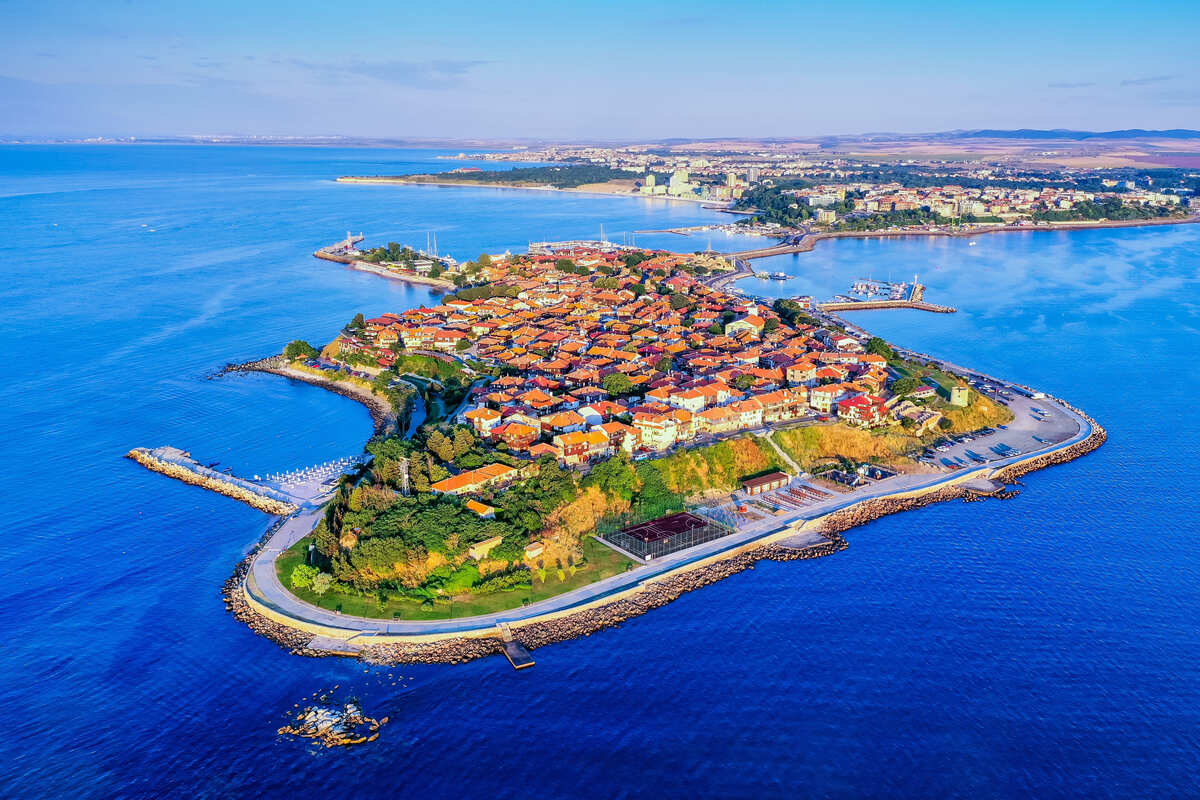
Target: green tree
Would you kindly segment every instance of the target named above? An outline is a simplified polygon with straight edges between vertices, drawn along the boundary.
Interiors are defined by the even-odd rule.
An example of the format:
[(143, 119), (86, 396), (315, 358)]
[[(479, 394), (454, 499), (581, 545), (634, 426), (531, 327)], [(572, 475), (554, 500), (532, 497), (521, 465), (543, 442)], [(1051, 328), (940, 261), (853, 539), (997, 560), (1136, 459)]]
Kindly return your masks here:
[(349, 327), (354, 330), (360, 331), (364, 329), (366, 324), (364, 316), (362, 313), (357, 313), (353, 318)]
[(557, 260), (555, 264), (556, 269), (562, 272), (574, 272), (576, 268), (576, 264), (573, 260), (565, 258)]
[(891, 387), (891, 391), (897, 396), (901, 397), (910, 394), (918, 388), (920, 384), (919, 380), (912, 376), (905, 376), (895, 380)]
[(669, 355), (663, 355), (657, 362), (655, 366), (656, 370), (660, 372), (667, 373), (671, 371), (674, 366), (674, 359)]
[(603, 379), (602, 385), (606, 392), (612, 397), (618, 397), (628, 394), (633, 388), (632, 382), (627, 375), (618, 372), (610, 374)]
[(441, 276), (443, 269), (440, 263), (435, 262), (430, 269), (429, 276), (432, 278), (437, 278)]
[(284, 356), (290, 360), (294, 360), (303, 358), (308, 359), (317, 357), (319, 353), (316, 349), (306, 341), (302, 340), (294, 340), (285, 347)]
[(948, 430), (952, 428), (953, 424), (949, 418), (943, 417), (938, 421), (938, 427), (943, 430)]
[(669, 301), (672, 308), (673, 309), (678, 311), (690, 305), (691, 301), (687, 296), (681, 293), (675, 292), (670, 295)]
[(780, 319), (772, 317), (766, 320), (763, 329), (763, 334), (770, 334), (777, 330), (780, 326)]
[(290, 582), (292, 587), (297, 588), (304, 588), (310, 586), (316, 576), (319, 572), (317, 568), (306, 564), (298, 564), (294, 567), (290, 577)]
[(462, 456), (470, 452), (475, 446), (475, 436), (469, 428), (462, 426), (458, 426), (453, 433), (453, 455), (456, 460)]
[(879, 355), (889, 360), (894, 358), (895, 354), (890, 345), (883, 339), (879, 337), (871, 337), (866, 344), (866, 352)]
[(753, 386), (755, 380), (753, 376), (747, 374), (743, 374), (738, 376), (732, 381), (732, 386), (742, 391), (746, 391)]
[(434, 430), (429, 435), (427, 441), (427, 446), (430, 452), (437, 456), (442, 462), (449, 462), (453, 461), (455, 454), (453, 441), (440, 431)]
[(584, 481), (584, 486), (596, 486), (610, 496), (620, 498), (627, 501), (632, 499), (637, 487), (637, 477), (627, 455), (622, 454), (601, 463), (594, 467)]
[(491, 257), (487, 253), (483, 253), (478, 256), (475, 263), (480, 267), (489, 267), (493, 264)]
[(332, 586), (334, 579), (331, 574), (324, 572), (319, 572), (311, 579), (311, 589), (319, 596), (323, 596)]

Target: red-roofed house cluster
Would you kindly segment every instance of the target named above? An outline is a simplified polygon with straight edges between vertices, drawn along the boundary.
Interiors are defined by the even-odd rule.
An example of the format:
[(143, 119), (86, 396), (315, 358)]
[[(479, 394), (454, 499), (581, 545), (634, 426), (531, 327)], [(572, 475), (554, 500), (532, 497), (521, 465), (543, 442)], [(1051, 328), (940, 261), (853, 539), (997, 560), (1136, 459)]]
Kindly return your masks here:
[(463, 351), (502, 372), (490, 385), (476, 388), (460, 420), (471, 424), (480, 437), (517, 455), (535, 458), (550, 453), (568, 466), (617, 453), (663, 452), (681, 443), (712, 441), (713, 437), (796, 420), (809, 415), (836, 416), (851, 424), (872, 428), (896, 420), (884, 398), (888, 375), (884, 357), (864, 351), (858, 338), (811, 324), (788, 325), (771, 307), (706, 285), (682, 268), (691, 257), (659, 252), (629, 268), (619, 252), (571, 252), (577, 272), (554, 267), (563, 254), (516, 256), (496, 260), (486, 269), (487, 291), (459, 293), (437, 305), (369, 319), (362, 334), (342, 333), (341, 349), (371, 355), (385, 368), (395, 359), (396, 342), (408, 350)]

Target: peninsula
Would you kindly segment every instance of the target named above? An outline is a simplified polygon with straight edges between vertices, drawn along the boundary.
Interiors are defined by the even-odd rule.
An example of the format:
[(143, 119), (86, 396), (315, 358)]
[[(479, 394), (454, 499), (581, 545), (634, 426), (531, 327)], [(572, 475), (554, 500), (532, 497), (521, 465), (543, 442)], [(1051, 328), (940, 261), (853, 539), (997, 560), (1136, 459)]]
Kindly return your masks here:
[(471, 282), (434, 306), (354, 319), (323, 348), (294, 341), (280, 357), (244, 367), (304, 376), (332, 387), (349, 381), (388, 400), (399, 424), (380, 429), (361, 464), (287, 494), (298, 510), (281, 520), (238, 568), (225, 589), (236, 616), (297, 653), (353, 655), (377, 661), (454, 661), (503, 652), (519, 667), (532, 664), (526, 649), (605, 628), (766, 558), (781, 560), (825, 556), (844, 548), (843, 530), (877, 516), (945, 499), (1012, 496), (1006, 486), (1026, 471), (1084, 454), (1104, 441), (1104, 429), (1075, 408), (1035, 391), (888, 344), (802, 298), (764, 304), (705, 281), (732, 268), (720, 257), (649, 251), (601, 242), (543, 243), (531, 254), (483, 255), (455, 270)]

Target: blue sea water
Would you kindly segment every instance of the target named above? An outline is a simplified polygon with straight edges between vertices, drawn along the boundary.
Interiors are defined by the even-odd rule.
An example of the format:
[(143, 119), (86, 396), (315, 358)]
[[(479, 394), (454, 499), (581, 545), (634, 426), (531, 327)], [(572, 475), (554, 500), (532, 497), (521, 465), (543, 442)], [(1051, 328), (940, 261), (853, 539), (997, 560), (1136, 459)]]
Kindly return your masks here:
[[(602, 634), (538, 650), (536, 668), (517, 674), (499, 657), (465, 665), (376, 668), (341, 659), (301, 660), (255, 635), (224, 612), (218, 588), (268, 520), (248, 507), (148, 472), (121, 457), (131, 446), (173, 444), (247, 474), (285, 469), (356, 452), (371, 431), (367, 412), (348, 399), (267, 375), (211, 378), (224, 363), (265, 355), (296, 336), (323, 341), (356, 312), (376, 313), (428, 302), (428, 291), (314, 260), (310, 252), (351, 230), (420, 246), (436, 230), (441, 249), (462, 259), (544, 238), (586, 237), (728, 220), (693, 206), (641, 200), (483, 189), (345, 186), (331, 182), (339, 174), (426, 171), (447, 166), (434, 151), (213, 147), (94, 146), (0, 148), (0, 338), (10, 349), (9, 377), (0, 387), (3, 558), (0, 797), (222, 797), (418, 793), (425, 796), (660, 797), (1191, 797), (1200, 778), (1200, 507), (1191, 478), (1200, 441), (1195, 404), (1200, 385), (1200, 226), (980, 236), (977, 242), (924, 239), (821, 242), (814, 252), (759, 264), (798, 276), (784, 285), (793, 293), (837, 294), (856, 276), (906, 278), (918, 272), (932, 301), (958, 306), (958, 315), (865, 311), (855, 321), (896, 341), (1047, 389), (1083, 407), (1109, 428), (1109, 443), (1084, 459), (1030, 475), (1015, 501), (930, 506), (850, 531), (848, 551), (817, 561), (766, 563)], [(389, 721), (377, 743), (327, 752), (275, 735), (284, 713), (334, 685)], [(706, 237), (641, 236), (638, 243), (698, 250)]]

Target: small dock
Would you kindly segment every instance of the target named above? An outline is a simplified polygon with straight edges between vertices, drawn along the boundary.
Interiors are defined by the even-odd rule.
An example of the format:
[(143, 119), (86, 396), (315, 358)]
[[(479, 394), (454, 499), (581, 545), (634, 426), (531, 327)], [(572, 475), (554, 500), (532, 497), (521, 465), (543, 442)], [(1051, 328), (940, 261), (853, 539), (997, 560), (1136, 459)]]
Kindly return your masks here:
[(501, 634), (501, 640), (505, 655), (514, 669), (519, 670), (534, 666), (535, 662), (527, 648), (514, 638), (508, 623), (499, 623), (497, 627)]
[(962, 486), (968, 493), (966, 500), (980, 500), (986, 497), (1001, 499), (1009, 499), (1016, 496), (1019, 492), (1008, 489), (1007, 485), (999, 481), (989, 478), (976, 478), (963, 483)]

